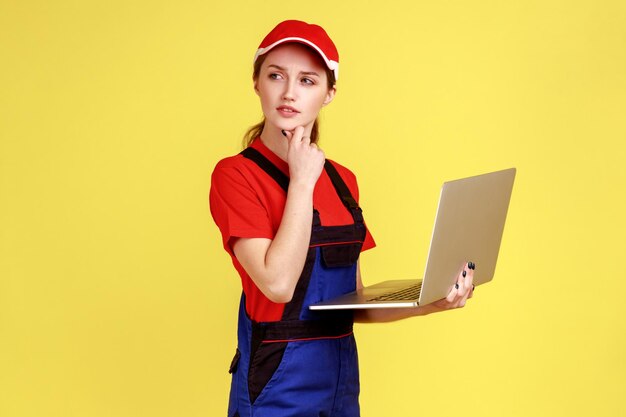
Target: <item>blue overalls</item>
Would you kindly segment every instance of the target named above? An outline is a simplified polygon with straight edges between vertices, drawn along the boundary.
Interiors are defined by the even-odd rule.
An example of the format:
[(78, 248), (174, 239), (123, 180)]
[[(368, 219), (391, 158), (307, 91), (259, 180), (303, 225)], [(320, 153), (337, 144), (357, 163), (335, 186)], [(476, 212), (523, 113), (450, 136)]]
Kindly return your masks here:
[[(314, 209), (311, 239), (306, 261), (291, 301), (285, 305), (282, 319), (277, 322), (253, 322), (245, 310), (245, 295), (241, 298), (238, 329), (238, 350), (231, 366), (232, 380), (228, 412), (228, 417), (355, 417), (360, 415), (358, 399), (359, 383), (357, 350), (352, 330), (353, 316), (351, 311), (318, 312), (310, 311), (307, 306), (356, 290), (356, 265), (366, 233), (361, 210), (332, 164), (326, 160), (325, 169), (345, 207), (351, 212), (355, 223), (343, 226), (322, 226), (318, 212)], [(288, 186), (288, 177), (255, 149), (248, 148), (241, 153), (256, 163), (286, 191)]]

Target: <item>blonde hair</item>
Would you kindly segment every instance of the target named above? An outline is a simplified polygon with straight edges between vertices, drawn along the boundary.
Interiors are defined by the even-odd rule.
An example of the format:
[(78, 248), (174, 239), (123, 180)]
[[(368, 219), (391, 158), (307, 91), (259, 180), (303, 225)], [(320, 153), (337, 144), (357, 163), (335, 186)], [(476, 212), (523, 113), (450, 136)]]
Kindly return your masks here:
[[(254, 140), (262, 134), (265, 123), (265, 117), (263, 117), (261, 121), (248, 129), (244, 135), (243, 140), (243, 147), (245, 148), (251, 145)], [(261, 67), (267, 55), (266, 53), (257, 58), (254, 64), (252, 77), (254, 81), (257, 81), (259, 77)], [(324, 62), (324, 66), (327, 77), (327, 86), (329, 90), (333, 88), (336, 82), (334, 72), (327, 67)], [(317, 118), (313, 125), (310, 138), (312, 143), (317, 143), (319, 140), (319, 122)], [(317, 51), (312, 50), (317, 56)]]

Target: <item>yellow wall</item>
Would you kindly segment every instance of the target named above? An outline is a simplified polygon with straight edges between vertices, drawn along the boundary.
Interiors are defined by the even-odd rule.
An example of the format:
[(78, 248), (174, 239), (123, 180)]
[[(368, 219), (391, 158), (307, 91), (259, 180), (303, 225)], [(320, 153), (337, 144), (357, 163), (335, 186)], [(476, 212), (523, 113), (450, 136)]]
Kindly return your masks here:
[(445, 180), (513, 166), (519, 168), (495, 280), (480, 288), (466, 309), (385, 325), (359, 325), (363, 416), (402, 415), (526, 416), (623, 415), (626, 384), (625, 228), (626, 141), (626, 4), (622, 1), (339, 1), (293, 2), (231, 1), (68, 1), (0, 0), (0, 416), (172, 417), (225, 415), (229, 380), (226, 370), (235, 348), (235, 319), (240, 286), (206, 206), (211, 170), (218, 159), (238, 151), (243, 130), (260, 118), (260, 108), (250, 84), (251, 60), (259, 41), (274, 24), (287, 17), (322, 23), (339, 47), (341, 62), (338, 97), (324, 112), (322, 146), (330, 157), (352, 168), (359, 177), (363, 209), (379, 247), (362, 256), (365, 283), (396, 277), (414, 277), (422, 273), (440, 184)]

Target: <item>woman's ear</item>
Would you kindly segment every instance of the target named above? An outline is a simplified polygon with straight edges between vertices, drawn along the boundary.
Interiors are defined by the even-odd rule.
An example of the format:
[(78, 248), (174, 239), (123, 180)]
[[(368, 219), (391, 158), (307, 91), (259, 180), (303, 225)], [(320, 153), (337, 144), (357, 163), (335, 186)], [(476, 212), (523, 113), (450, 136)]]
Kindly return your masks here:
[(336, 85), (332, 85), (334, 86), (330, 89), (329, 89), (327, 93), (324, 101), (322, 105), (323, 106), (325, 106), (330, 103), (334, 99), (336, 92)]
[(259, 94), (258, 85), (258, 80), (254, 79), (253, 82), (253, 86), (255, 93), (258, 97)]

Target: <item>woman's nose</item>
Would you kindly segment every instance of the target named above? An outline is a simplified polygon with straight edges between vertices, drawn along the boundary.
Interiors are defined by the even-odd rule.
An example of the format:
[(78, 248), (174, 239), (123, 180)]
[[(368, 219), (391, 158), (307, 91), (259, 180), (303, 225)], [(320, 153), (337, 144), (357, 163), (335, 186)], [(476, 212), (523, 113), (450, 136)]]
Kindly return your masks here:
[(290, 81), (286, 83), (285, 84), (285, 89), (283, 93), (283, 99), (286, 100), (291, 101), (295, 100), (296, 92), (296, 87), (295, 82)]

